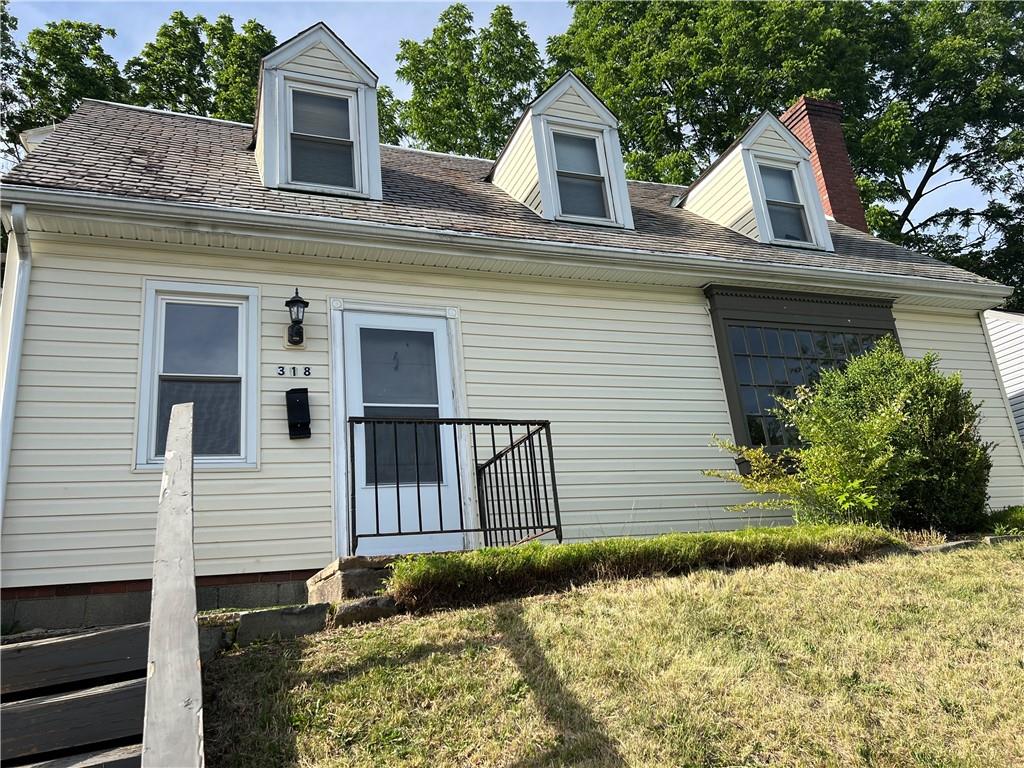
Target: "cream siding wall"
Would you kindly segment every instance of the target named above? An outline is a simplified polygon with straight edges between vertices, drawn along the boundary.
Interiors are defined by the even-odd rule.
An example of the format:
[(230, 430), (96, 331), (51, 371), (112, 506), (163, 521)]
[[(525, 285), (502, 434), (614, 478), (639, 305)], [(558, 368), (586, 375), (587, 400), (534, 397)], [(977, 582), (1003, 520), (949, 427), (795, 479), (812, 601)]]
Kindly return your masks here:
[(520, 124), (493, 177), (494, 184), (538, 214), (542, 212), (537, 161), (532, 124), (532, 120), (528, 114)]
[[(17, 242), (12, 231), (9, 236), (5, 267), (3, 287), (0, 296), (0, 371), (5, 371), (10, 347), (14, 308), (14, 287), (17, 283), (17, 277), (21, 262), (18, 253)], [(3, 390), (3, 383), (0, 381), (0, 394)]]
[[(735, 488), (700, 475), (703, 468), (729, 468), (732, 461), (707, 446), (712, 433), (731, 435), (712, 332), (703, 297), (697, 290), (661, 291), (466, 275), (275, 258), (268, 254), (225, 255), (120, 241), (66, 239), (36, 234), (35, 259), (3, 539), (3, 581), (8, 586), (146, 578), (149, 572), (159, 474), (132, 471), (144, 278), (254, 285), (261, 291), (261, 448), (259, 470), (196, 472), (196, 550), (199, 574), (322, 568), (334, 555), (327, 297), (460, 308), (468, 412), (473, 417), (551, 419), (566, 536), (570, 539), (739, 526), (749, 521), (722, 509), (743, 499)], [(311, 390), (313, 439), (291, 442), (287, 437), (283, 392), (294, 385)], [(284, 350), (285, 302), (296, 284), (311, 303), (306, 315), (307, 350)], [(312, 378), (277, 377), (277, 365), (311, 365)]]
[(570, 87), (544, 111), (546, 115), (582, 121), (590, 123), (604, 123), (604, 119), (595, 112), (580, 96), (575, 89)]
[(991, 311), (984, 313), (997, 366), (1019, 434), (1024, 440), (1024, 315)]
[(1002, 393), (979, 315), (975, 313), (913, 311), (896, 308), (894, 315), (901, 345), (907, 354), (919, 357), (932, 350), (941, 357), (940, 367), (947, 371), (960, 371), (965, 385), (971, 390), (975, 399), (983, 402), (981, 432), (984, 439), (996, 443), (990, 480), (990, 503), (994, 508), (1024, 503), (1024, 454), (1010, 414), (1009, 407)]
[(700, 216), (732, 229), (754, 239), (758, 239), (758, 233), (753, 210), (753, 202), (741, 154), (737, 150), (717, 168), (713, 176), (707, 178), (700, 184), (699, 193), (686, 201), (685, 208)]
[(318, 43), (280, 67), (286, 71), (328, 78), (347, 80), (353, 82), (358, 80), (357, 76), (324, 45)]

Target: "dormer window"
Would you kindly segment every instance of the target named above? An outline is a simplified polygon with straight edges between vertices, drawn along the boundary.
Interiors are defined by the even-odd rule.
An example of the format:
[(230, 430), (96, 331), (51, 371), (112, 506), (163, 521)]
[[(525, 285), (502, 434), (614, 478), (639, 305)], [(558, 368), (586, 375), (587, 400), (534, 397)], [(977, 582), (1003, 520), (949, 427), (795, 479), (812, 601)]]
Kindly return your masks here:
[(318, 23), (282, 44), (262, 59), (256, 121), (251, 147), (265, 187), (382, 200), (382, 194), (377, 111), (377, 76), (324, 24)]
[(607, 176), (602, 157), (603, 153), (599, 135), (574, 133), (553, 129), (552, 136), (555, 160), (560, 217), (577, 217), (599, 219), (609, 219), (607, 185)]
[(772, 236), (772, 240), (802, 243), (811, 243), (805, 207), (801, 199), (795, 174), (795, 166), (784, 166), (772, 164), (759, 163), (758, 168), (761, 178)]
[(498, 187), (545, 219), (550, 220), (630, 229), (634, 227), (618, 132), (618, 120), (591, 90), (571, 72), (567, 73), (531, 104), (493, 166), (488, 178)]
[(289, 179), (292, 184), (355, 189), (357, 180), (355, 141), (357, 125), (354, 95), (330, 94), (292, 87), (290, 91), (291, 97), (290, 161)]

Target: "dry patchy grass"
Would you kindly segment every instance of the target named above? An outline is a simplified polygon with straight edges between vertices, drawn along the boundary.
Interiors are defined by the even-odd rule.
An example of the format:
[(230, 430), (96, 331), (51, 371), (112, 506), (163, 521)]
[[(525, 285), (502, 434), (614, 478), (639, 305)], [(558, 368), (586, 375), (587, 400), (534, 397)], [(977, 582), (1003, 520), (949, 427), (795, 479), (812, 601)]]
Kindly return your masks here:
[(568, 592), (324, 633), (298, 641), (253, 647), (227, 654), (208, 668), (206, 708), (208, 762), (212, 766), (602, 766), (1010, 766), (1024, 763), (1024, 543), (912, 557), (894, 556), (848, 566), (807, 569), (782, 564), (731, 571), (698, 571), (686, 576), (599, 583)]

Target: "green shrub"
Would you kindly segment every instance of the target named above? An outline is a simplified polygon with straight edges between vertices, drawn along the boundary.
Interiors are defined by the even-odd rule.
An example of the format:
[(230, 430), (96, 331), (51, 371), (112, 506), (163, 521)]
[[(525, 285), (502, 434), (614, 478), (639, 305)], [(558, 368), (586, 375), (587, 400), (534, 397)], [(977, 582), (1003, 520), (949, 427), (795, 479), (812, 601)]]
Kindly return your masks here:
[(795, 565), (843, 561), (864, 556), (898, 542), (888, 532), (865, 526), (781, 526), (772, 528), (752, 528), (731, 532), (677, 533), (648, 538), (621, 538), (555, 545), (533, 543), (505, 548), (492, 548), (464, 552), (407, 556), (395, 562), (386, 592), (402, 606), (411, 610), (427, 610), (444, 606), (468, 605), (558, 589), (595, 580), (685, 573), (698, 568), (747, 566), (779, 562)]
[(983, 530), (998, 535), (1024, 535), (1024, 505), (1017, 505), (1004, 508), (993, 512)]
[(893, 338), (884, 338), (868, 353), (851, 359), (844, 369), (824, 370), (815, 386), (798, 388), (793, 399), (778, 398), (778, 415), (798, 432), (802, 447), (775, 454), (718, 441), (719, 445), (750, 464), (750, 473), (711, 471), (706, 474), (738, 482), (749, 490), (772, 497), (746, 506), (792, 509), (798, 521), (867, 522), (913, 529), (934, 528), (950, 532), (979, 530), (984, 527), (991, 445), (983, 442), (978, 431), (979, 405), (973, 402), (958, 374), (946, 375), (937, 369), (938, 358), (931, 353), (920, 360), (905, 358)]

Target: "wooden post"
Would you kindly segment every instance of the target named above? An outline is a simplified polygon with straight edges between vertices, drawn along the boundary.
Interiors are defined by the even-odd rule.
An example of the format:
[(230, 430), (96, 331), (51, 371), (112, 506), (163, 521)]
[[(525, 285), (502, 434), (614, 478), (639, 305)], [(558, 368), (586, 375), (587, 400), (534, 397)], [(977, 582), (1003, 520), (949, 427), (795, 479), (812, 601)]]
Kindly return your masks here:
[(142, 768), (200, 768), (204, 765), (201, 673), (199, 652), (193, 540), (193, 464), (192, 443), (193, 403), (173, 405), (168, 431), (163, 475), (159, 500), (155, 541), (142, 760)]

